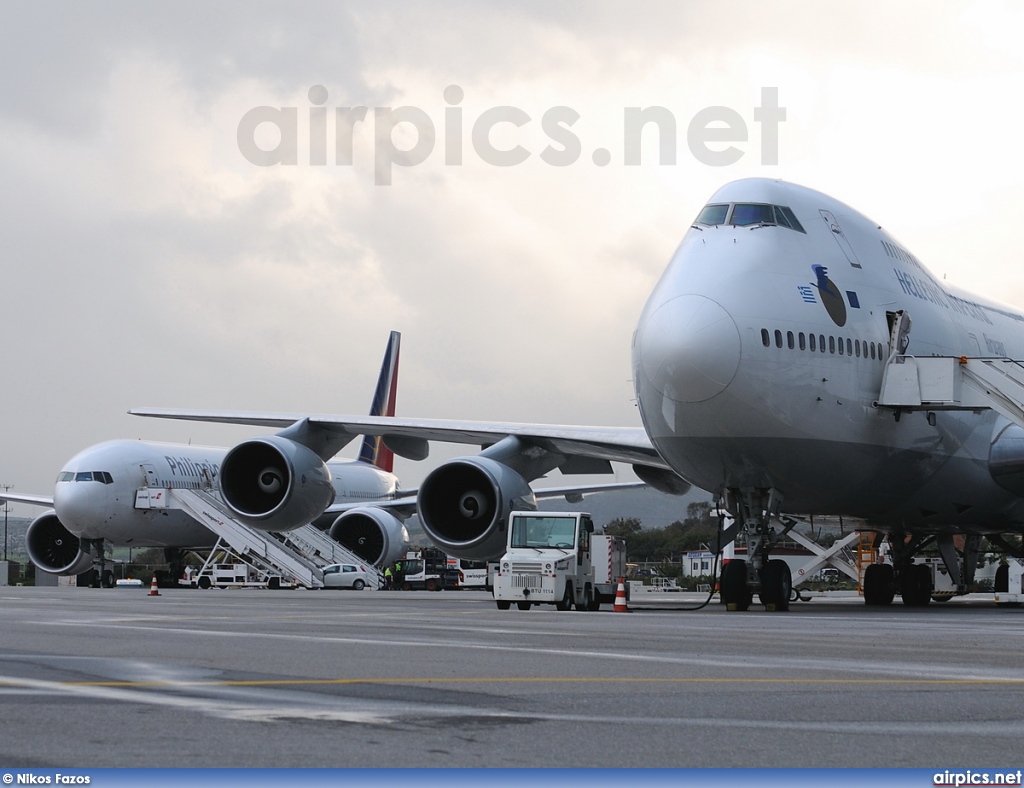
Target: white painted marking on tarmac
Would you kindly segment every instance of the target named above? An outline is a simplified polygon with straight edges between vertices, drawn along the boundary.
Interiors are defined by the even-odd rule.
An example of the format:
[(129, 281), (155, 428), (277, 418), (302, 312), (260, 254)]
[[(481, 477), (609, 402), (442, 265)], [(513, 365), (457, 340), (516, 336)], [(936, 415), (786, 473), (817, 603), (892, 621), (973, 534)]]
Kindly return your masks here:
[[(41, 626), (55, 626), (121, 629), (137, 632), (151, 631), (182, 636), (297, 641), (335, 645), (363, 645), (378, 648), (445, 649), (489, 651), (570, 657), (577, 661), (584, 658), (655, 664), (683, 665), (710, 668), (734, 668), (749, 672), (751, 664), (750, 656), (717, 654), (706, 657), (668, 656), (616, 652), (469, 642), (464, 640), (452, 643), (423, 640), (408, 640), (266, 633), (212, 631), (158, 627), (130, 626), (70, 621), (58, 622), (37, 622)], [(838, 673), (852, 673), (870, 678), (901, 677), (920, 679), (989, 681), (1018, 680), (1024, 677), (1020, 670), (1008, 669), (977, 668), (963, 664), (941, 665), (921, 663), (790, 657), (774, 658), (762, 655), (757, 661), (758, 670), (781, 670), (786, 675), (801, 675), (807, 679), (815, 671), (832, 676)]]
[(78, 685), (0, 675), (0, 682), (7, 684), (10, 692), (71, 696), (115, 703), (127, 702), (174, 708), (240, 722), (272, 722), (296, 719), (357, 724), (387, 725), (404, 719), (482, 717), (520, 723), (524, 721), (571, 723), (606, 728), (610, 725), (677, 727), (769, 729), (781, 732), (803, 732), (817, 734), (845, 734), (889, 736), (969, 736), (1018, 739), (1024, 735), (1024, 720), (998, 720), (978, 722), (951, 721), (947, 722), (865, 721), (839, 721), (801, 720), (795, 721), (735, 719), (596, 716), (533, 713), (522, 711), (493, 711), (477, 708), (403, 703), (400, 711), (391, 703), (377, 703), (319, 696), (316, 703), (328, 701), (330, 705), (289, 704), (267, 705), (265, 696), (261, 696), (258, 703), (247, 704), (236, 698), (226, 701), (180, 694), (181, 686), (167, 688), (175, 692)]
[(138, 703), (155, 706), (176, 708), (192, 713), (200, 713), (225, 719), (252, 721), (293, 718), (327, 720), (366, 724), (388, 724), (394, 720), (394, 715), (382, 713), (374, 708), (374, 704), (339, 699), (329, 708), (318, 709), (307, 706), (262, 706), (240, 702), (237, 698), (227, 701), (201, 697), (193, 694), (182, 694), (180, 685), (170, 685), (165, 690), (110, 687), (65, 683), (0, 675), (0, 682), (16, 691), (51, 695), (71, 696), (115, 703)]

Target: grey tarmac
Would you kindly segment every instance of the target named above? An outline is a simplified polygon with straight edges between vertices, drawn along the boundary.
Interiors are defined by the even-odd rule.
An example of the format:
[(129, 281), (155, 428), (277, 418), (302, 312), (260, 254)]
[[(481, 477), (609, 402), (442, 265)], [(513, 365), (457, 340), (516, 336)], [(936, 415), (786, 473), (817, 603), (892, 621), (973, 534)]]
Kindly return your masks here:
[(484, 592), (323, 592), (244, 590), (164, 590), (155, 598), (144, 589), (44, 589), (0, 588), (0, 766), (11, 767), (831, 767), (1020, 768), (1024, 716), (1024, 609), (997, 608), (987, 597), (974, 596), (924, 608), (867, 609), (857, 600), (813, 599), (785, 613), (728, 613), (718, 603), (689, 613), (674, 599), (633, 603), (631, 613), (558, 611), (552, 607), (499, 611)]

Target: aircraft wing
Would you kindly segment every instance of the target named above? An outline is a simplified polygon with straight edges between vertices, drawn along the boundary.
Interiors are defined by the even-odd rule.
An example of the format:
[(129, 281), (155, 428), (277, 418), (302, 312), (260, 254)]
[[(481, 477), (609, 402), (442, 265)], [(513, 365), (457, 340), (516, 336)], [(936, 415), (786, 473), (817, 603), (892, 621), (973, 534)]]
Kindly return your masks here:
[(389, 500), (359, 501), (332, 504), (324, 510), (324, 514), (339, 514), (350, 510), (366, 508), (382, 509), (403, 518), (415, 515), (417, 507), (416, 491), (403, 491), (402, 497)]
[(5, 501), (11, 503), (17, 503), (47, 507), (53, 507), (53, 498), (44, 496), (15, 494), (7, 492), (0, 491), (0, 501)]
[[(542, 499), (564, 497), (571, 503), (578, 503), (586, 494), (642, 488), (648, 486), (643, 482), (625, 482), (622, 483), (598, 484), (543, 488), (534, 489), (535, 498)], [(402, 497), (384, 501), (358, 502), (349, 502), (333, 504), (325, 510), (324, 514), (337, 514), (354, 509), (368, 507), (383, 509), (404, 517), (413, 515), (416, 511), (418, 489), (402, 490)]]
[(554, 487), (534, 488), (535, 497), (539, 499), (545, 499), (563, 497), (570, 503), (577, 503), (582, 500), (585, 495), (604, 492), (638, 489), (647, 487), (646, 482), (631, 482)]
[(486, 446), (511, 436), (549, 451), (568, 456), (637, 464), (662, 469), (670, 467), (660, 457), (642, 428), (597, 427), (406, 418), (393, 416), (382, 417), (289, 413), (245, 413), (175, 409), (140, 408), (129, 411), (133, 416), (245, 425), (284, 429), (304, 422), (310, 429), (326, 432), (331, 438), (332, 446), (346, 443), (361, 435), (380, 435), (395, 453), (410, 459), (419, 460), (427, 458), (427, 441)]

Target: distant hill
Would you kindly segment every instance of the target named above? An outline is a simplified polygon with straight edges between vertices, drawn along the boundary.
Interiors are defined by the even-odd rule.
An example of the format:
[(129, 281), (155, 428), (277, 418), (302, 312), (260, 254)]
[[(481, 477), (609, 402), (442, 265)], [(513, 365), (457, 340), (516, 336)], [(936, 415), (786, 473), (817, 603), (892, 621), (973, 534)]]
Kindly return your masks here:
[(547, 511), (564, 510), (586, 511), (592, 515), (596, 526), (600, 527), (617, 518), (638, 518), (644, 528), (660, 528), (685, 519), (687, 506), (695, 501), (711, 502), (711, 496), (700, 490), (694, 490), (683, 496), (675, 496), (661, 493), (649, 488), (590, 494), (577, 504), (571, 504), (562, 499), (539, 500), (539, 508)]
[[(25, 535), (29, 525), (33, 521), (29, 518), (15, 517), (9, 517), (7, 525), (7, 551), (9, 556), (26, 554), (25, 539)], [(3, 556), (3, 530), (4, 526), (2, 513), (0, 515), (0, 560)]]

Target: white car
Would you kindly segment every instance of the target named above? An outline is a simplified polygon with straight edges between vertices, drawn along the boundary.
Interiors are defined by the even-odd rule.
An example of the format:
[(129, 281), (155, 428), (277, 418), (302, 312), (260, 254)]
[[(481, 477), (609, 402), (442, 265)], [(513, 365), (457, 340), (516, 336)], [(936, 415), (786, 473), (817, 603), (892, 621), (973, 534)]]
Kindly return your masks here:
[(358, 591), (364, 589), (370, 581), (369, 571), (363, 565), (341, 564), (334, 564), (323, 567), (324, 589), (339, 589), (350, 588)]

